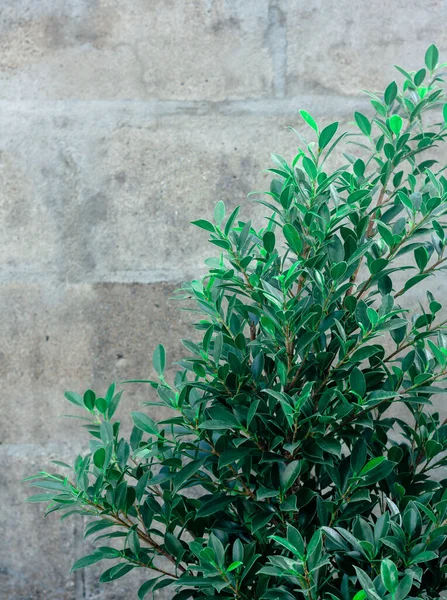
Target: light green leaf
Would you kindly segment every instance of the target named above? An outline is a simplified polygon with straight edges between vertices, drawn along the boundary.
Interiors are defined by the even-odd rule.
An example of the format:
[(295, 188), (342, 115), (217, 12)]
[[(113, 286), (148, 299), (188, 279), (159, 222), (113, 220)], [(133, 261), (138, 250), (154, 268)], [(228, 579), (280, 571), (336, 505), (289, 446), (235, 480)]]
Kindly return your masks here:
[(225, 217), (225, 205), (223, 201), (218, 201), (216, 205), (215, 204), (214, 214), (214, 218), (219, 227), (220, 227)]
[(313, 118), (308, 112), (304, 110), (299, 110), (301, 116), (304, 120), (314, 131), (318, 133), (318, 127), (316, 122)]
[(395, 114), (391, 117), (389, 121), (389, 125), (391, 130), (394, 134), (399, 135), (403, 125), (403, 121), (401, 117), (400, 116)]

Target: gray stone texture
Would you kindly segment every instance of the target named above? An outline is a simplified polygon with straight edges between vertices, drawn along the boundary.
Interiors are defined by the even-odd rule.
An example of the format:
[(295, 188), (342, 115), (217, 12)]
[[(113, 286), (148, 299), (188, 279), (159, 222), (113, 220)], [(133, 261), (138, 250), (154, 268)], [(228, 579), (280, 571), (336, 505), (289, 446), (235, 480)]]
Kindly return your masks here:
[[(52, 459), (73, 460), (88, 439), (76, 421), (60, 416), (74, 411), (63, 399), (65, 389), (82, 391), (88, 387), (104, 392), (110, 381), (152, 376), (151, 355), (159, 341), (166, 345), (170, 364), (182, 355), (180, 339), (188, 336), (193, 315), (180, 311), (170, 296), (182, 281), (202, 274), (204, 258), (211, 252), (204, 234), (190, 226), (192, 220), (211, 215), (216, 200), (224, 199), (229, 209), (242, 202), (243, 212), (262, 224), (263, 210), (245, 198), (250, 191), (267, 188), (270, 151), (293, 158), (299, 141), (285, 128), (290, 124), (306, 136), (309, 132), (298, 117), (298, 108), (306, 108), (324, 124), (336, 120), (348, 128), (353, 110), (370, 110), (359, 90), (379, 88), (395, 76), (394, 62), (411, 69), (420, 66), (429, 43), (437, 42), (443, 59), (447, 57), (447, 5), (442, 0), (365, 2), (356, 0), (146, 0), (2, 0), (0, 8), (0, 366), (2, 381), (0, 436), (0, 490), (2, 538), (0, 545), (0, 597), (10, 600), (104, 600), (136, 598), (137, 580), (131, 576), (104, 586), (97, 584), (98, 568), (70, 575), (70, 565), (90, 547), (83, 540), (81, 518), (60, 522), (53, 514), (44, 521), (42, 505), (24, 504), (28, 491), (19, 479), (49, 466)], [(151, 395), (149, 389), (134, 385), (128, 387), (119, 414), (128, 431), (128, 413)], [(441, 295), (447, 288), (440, 278), (432, 288)]]

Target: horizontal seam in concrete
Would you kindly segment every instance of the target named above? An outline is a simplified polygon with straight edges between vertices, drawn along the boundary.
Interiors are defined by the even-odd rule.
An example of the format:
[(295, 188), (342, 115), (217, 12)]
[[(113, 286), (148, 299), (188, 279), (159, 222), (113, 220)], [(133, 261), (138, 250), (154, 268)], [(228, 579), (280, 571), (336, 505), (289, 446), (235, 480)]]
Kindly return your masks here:
[(74, 452), (79, 452), (86, 445), (78, 444), (72, 444), (69, 442), (64, 442), (48, 442), (44, 444), (24, 443), (10, 443), (0, 444), (0, 460), (10, 457), (17, 458), (26, 458), (40, 456), (47, 456), (51, 454), (64, 455), (73, 455)]
[(72, 281), (68, 279), (62, 279), (61, 274), (53, 272), (26, 272), (19, 270), (11, 270), (2, 273), (0, 268), (0, 285), (17, 284), (47, 284), (72, 285), (80, 284), (87, 285), (94, 285), (106, 283), (130, 284), (134, 283), (151, 284), (163, 283), (180, 284), (193, 278), (198, 278), (206, 272), (205, 267), (181, 271), (176, 270), (170, 271), (169, 269), (116, 271), (97, 275), (92, 275), (85, 273), (82, 281)]
[[(370, 101), (364, 96), (347, 96), (320, 94), (304, 94), (293, 97), (270, 99), (259, 99), (208, 101), (142, 100), (113, 99), (109, 100), (79, 100), (75, 99), (61, 100), (0, 100), (0, 114), (10, 113), (43, 115), (47, 114), (64, 115), (71, 112), (76, 114), (79, 110), (85, 116), (85, 108), (106, 112), (102, 115), (106, 119), (116, 114), (122, 115), (127, 112), (130, 116), (153, 117), (175, 116), (184, 114), (191, 116), (213, 116), (217, 114), (225, 116), (257, 115), (262, 116), (276, 116), (296, 114), (300, 108), (305, 108), (316, 116), (333, 115), (344, 116), (359, 108), (366, 108)], [(82, 121), (78, 124), (82, 127)]]

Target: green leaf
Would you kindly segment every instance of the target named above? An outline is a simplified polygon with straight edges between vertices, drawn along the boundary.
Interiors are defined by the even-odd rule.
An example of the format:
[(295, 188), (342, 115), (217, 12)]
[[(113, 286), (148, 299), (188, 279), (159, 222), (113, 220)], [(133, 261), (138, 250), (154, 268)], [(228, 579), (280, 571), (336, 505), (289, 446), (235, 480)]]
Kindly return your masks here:
[(394, 594), (398, 586), (399, 580), (398, 575), (398, 571), (396, 566), (390, 559), (386, 558), (381, 561), (381, 578), (384, 585), (387, 590), (390, 594)]
[(399, 135), (403, 125), (403, 121), (401, 117), (398, 115), (394, 115), (390, 118), (389, 123), (389, 125), (391, 130), (394, 134)]
[(178, 560), (180, 560), (185, 552), (185, 548), (184, 548), (182, 543), (177, 536), (170, 532), (166, 532), (164, 538), (165, 546), (168, 552)]
[(273, 535), (267, 536), (288, 550), (293, 554), (297, 556), (301, 555), (300, 554), (295, 546), (286, 539), (279, 536)]
[(283, 229), (283, 233), (291, 249), (298, 255), (302, 252), (302, 242), (298, 233), (295, 227), (290, 224), (286, 224)]
[(356, 367), (355, 366), (351, 373), (349, 378), (351, 389), (357, 393), (361, 397), (365, 396), (366, 388), (366, 381), (364, 376), (361, 370)]
[(213, 358), (216, 365), (218, 365), (221, 357), (223, 344), (223, 336), (221, 332), (219, 332), (216, 336), (214, 340)]
[(439, 57), (439, 52), (437, 48), (433, 43), (432, 45), (430, 45), (426, 52), (425, 57), (425, 64), (430, 71), (433, 71), (436, 67), (438, 63)]
[(285, 187), (280, 196), (280, 202), (284, 209), (288, 210), (290, 207), (293, 199), (294, 193), (294, 185), (292, 184)]
[(233, 544), (232, 551), (232, 560), (236, 562), (242, 562), (244, 557), (244, 547), (240, 539), (236, 538)]
[(415, 557), (410, 560), (410, 564), (418, 564), (428, 562), (437, 558), (438, 558), (438, 556), (436, 552), (432, 551), (425, 551), (420, 553)]
[(96, 467), (100, 469), (102, 469), (104, 465), (106, 457), (106, 452), (104, 448), (98, 448), (93, 455), (93, 462)]
[(420, 246), (414, 250), (414, 256), (417, 264), (421, 273), (423, 271), (427, 265), (429, 260), (429, 256), (428, 252), (424, 246)]
[(315, 164), (313, 160), (306, 156), (304, 156), (302, 160), (303, 167), (306, 172), (311, 180), (315, 180), (317, 177), (317, 170)]
[(377, 229), (382, 238), (389, 247), (392, 248), (394, 244), (394, 236), (392, 230), (386, 225), (378, 221), (377, 225)]
[(84, 539), (98, 532), (111, 527), (115, 527), (115, 523), (109, 521), (109, 520), (102, 519), (100, 520), (96, 520), (89, 523), (85, 526)]
[(382, 600), (380, 596), (376, 592), (374, 584), (370, 578), (363, 570), (358, 567), (354, 565), (354, 568), (359, 582), (366, 594), (369, 600)]
[(338, 128), (338, 122), (334, 122), (323, 129), (319, 137), (319, 147), (322, 151), (329, 143), (335, 134)]
[(109, 404), (107, 411), (107, 418), (110, 420), (115, 413), (118, 407), (123, 391), (119, 391), (119, 392), (115, 394)]
[(244, 564), (242, 561), (235, 561), (230, 564), (226, 570), (226, 572), (230, 572), (236, 569)]
[(378, 258), (374, 260), (373, 260), (371, 264), (370, 265), (370, 270), (371, 274), (375, 275), (384, 269), (389, 263), (388, 259), (382, 258)]
[(237, 421), (228, 419), (211, 419), (203, 421), (199, 426), (200, 429), (215, 430), (223, 430), (235, 428), (240, 430), (241, 426)]
[(279, 465), (281, 466), (279, 475), (280, 483), (281, 488), (283, 492), (287, 492), (292, 486), (294, 484), (300, 473), (302, 468), (302, 461), (298, 460), (294, 460), (287, 464), (287, 466)]
[(336, 456), (340, 458), (342, 449), (341, 444), (338, 440), (334, 439), (330, 439), (328, 436), (324, 438), (316, 438), (316, 444), (325, 451)]
[(208, 517), (219, 512), (226, 510), (231, 503), (235, 500), (230, 496), (223, 496), (221, 497), (214, 497), (211, 499), (204, 502), (199, 508), (197, 512), (197, 517), (203, 518)]
[(351, 467), (354, 473), (354, 474), (358, 474), (364, 466), (366, 458), (366, 443), (364, 439), (360, 439), (355, 442), (352, 448), (350, 460)]
[(89, 389), (84, 393), (83, 399), (83, 403), (86, 409), (91, 412), (94, 409), (95, 405), (96, 395), (94, 391)]
[(384, 456), (380, 456), (375, 458), (371, 460), (364, 466), (359, 475), (362, 476), (366, 475), (367, 473), (373, 469), (374, 469), (379, 465), (387, 459)]
[(360, 473), (360, 477), (363, 477), (363, 482), (359, 483), (360, 486), (370, 486), (389, 476), (395, 467), (395, 463), (386, 459), (383, 457), (378, 457), (373, 459), (367, 463)]
[(375, 327), (377, 324), (379, 319), (379, 315), (378, 314), (373, 308), (369, 307), (368, 306), (367, 311), (368, 318), (371, 323), (372, 327)]
[(409, 594), (413, 585), (413, 573), (407, 573), (403, 577), (398, 586), (394, 596), (394, 600), (404, 600)]
[(147, 581), (139, 588), (138, 593), (138, 600), (144, 600), (148, 593), (152, 591), (158, 581), (160, 581), (161, 577), (160, 576), (151, 579)]
[(263, 238), (263, 243), (264, 247), (268, 253), (270, 253), (274, 250), (275, 246), (275, 235), (272, 231), (268, 231), (264, 233)]
[(26, 499), (26, 502), (30, 503), (51, 502), (53, 498), (53, 494), (37, 494), (31, 496)]
[(176, 494), (183, 488), (188, 481), (192, 479), (195, 474), (200, 470), (204, 463), (204, 459), (200, 459), (191, 462), (181, 469), (175, 476), (173, 480), (173, 493)]
[(84, 408), (84, 404), (83, 399), (78, 393), (69, 391), (66, 391), (64, 395), (67, 400), (73, 404), (81, 407)]
[(372, 129), (371, 124), (369, 120), (366, 116), (359, 112), (354, 112), (354, 117), (357, 124), (360, 130), (361, 130), (363, 134), (369, 137), (371, 135), (371, 131)]
[(223, 201), (218, 201), (216, 205), (215, 204), (214, 214), (214, 218), (219, 227), (220, 227), (225, 217), (225, 205)]
[(360, 348), (356, 351), (352, 355), (348, 361), (352, 363), (360, 362), (378, 353), (377, 347), (373, 346), (365, 346), (367, 347)]
[(106, 444), (114, 440), (114, 435), (112, 426), (109, 422), (105, 421), (103, 421), (100, 426), (100, 436), (103, 443)]
[(415, 74), (414, 78), (414, 82), (417, 87), (419, 87), (423, 82), (425, 78), (426, 74), (426, 69), (422, 68)]
[[(73, 565), (71, 569), (71, 573), (77, 570), (82, 569), (93, 564), (100, 561), (103, 557), (99, 554), (95, 553), (94, 554), (88, 555), (76, 561)], [(118, 557), (120, 555), (119, 551), (118, 553)]]
[(160, 343), (156, 348), (153, 355), (153, 364), (154, 368), (159, 375), (162, 376), (165, 368), (166, 358), (165, 347)]
[(214, 225), (210, 222), (206, 220), (200, 219), (199, 220), (193, 221), (192, 220), (192, 224), (207, 231), (212, 232), (214, 233), (216, 230)]
[(157, 427), (154, 421), (147, 415), (143, 413), (139, 412), (132, 412), (131, 417), (134, 424), (137, 428), (144, 432), (152, 435), (159, 436), (159, 431), (158, 433)]
[(397, 85), (395, 81), (394, 81), (389, 84), (384, 93), (384, 97), (385, 103), (389, 106), (393, 103), (397, 95), (398, 89)]
[(99, 582), (109, 582), (117, 579), (123, 576), (136, 567), (136, 565), (127, 563), (128, 564), (120, 564), (113, 567), (104, 572), (100, 577)]
[(341, 261), (333, 266), (331, 270), (331, 277), (334, 279), (338, 279), (343, 276), (346, 271), (347, 267), (347, 263), (345, 261)]
[(431, 275), (430, 273), (424, 273), (426, 274), (422, 274), (416, 275), (408, 280), (405, 284), (404, 289), (404, 291), (407, 291), (425, 279)]
[(317, 124), (313, 118), (308, 112), (304, 110), (299, 110), (301, 116), (304, 120), (314, 131), (318, 133), (318, 128)]

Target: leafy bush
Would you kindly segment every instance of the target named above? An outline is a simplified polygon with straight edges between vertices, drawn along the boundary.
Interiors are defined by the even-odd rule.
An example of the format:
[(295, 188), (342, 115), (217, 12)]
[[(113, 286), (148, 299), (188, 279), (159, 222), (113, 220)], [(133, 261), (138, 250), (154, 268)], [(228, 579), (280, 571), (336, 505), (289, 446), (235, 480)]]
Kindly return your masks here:
[[(301, 594), (308, 599), (376, 600), (435, 599), (446, 588), (447, 522), (446, 480), (440, 480), (440, 470), (447, 465), (447, 427), (431, 406), (431, 397), (442, 392), (447, 373), (447, 339), (439, 298), (423, 288), (445, 264), (447, 181), (435, 159), (426, 155), (447, 137), (447, 103), (443, 107), (437, 48), (428, 48), (424, 68), (412, 73), (398, 68), (404, 79), (400, 88), (393, 80), (382, 94), (369, 94), (375, 116), (354, 113), (356, 132), (338, 134), (338, 122), (321, 128), (307, 111), (300, 111), (313, 142), (304, 142), (291, 164), (274, 154), (270, 192), (258, 202), (269, 210), (266, 227), (259, 230), (239, 218), (238, 207), (227, 218), (222, 201), (215, 207), (214, 222), (199, 220), (194, 224), (207, 231), (219, 256), (208, 260), (208, 275), (182, 287), (179, 297), (195, 299), (197, 341), (182, 341), (188, 353), (172, 383), (165, 378), (165, 349), (158, 345), (153, 361), (159, 380), (141, 382), (151, 385), (156, 400), (145, 405), (170, 407), (174, 416), (157, 423), (145, 412), (132, 412), (133, 428), (129, 442), (120, 436), (120, 423), (113, 418), (122, 393), (113, 383), (103, 398), (88, 389), (83, 396), (69, 391), (66, 399), (88, 412), (89, 452), (76, 460), (69, 476), (39, 472), (30, 483), (44, 491), (28, 500), (49, 502), (48, 512), (88, 516), (85, 535), (96, 538), (98, 549), (74, 563), (73, 571), (107, 558), (113, 561), (100, 580), (109, 582), (137, 568), (153, 570), (139, 592), (140, 600), (163, 586), (173, 586), (176, 600), (222, 598), (293, 600)], [(359, 157), (345, 153), (346, 165), (326, 173), (327, 158), (343, 140)], [(409, 311), (408, 292), (419, 285), (420, 312)]]

